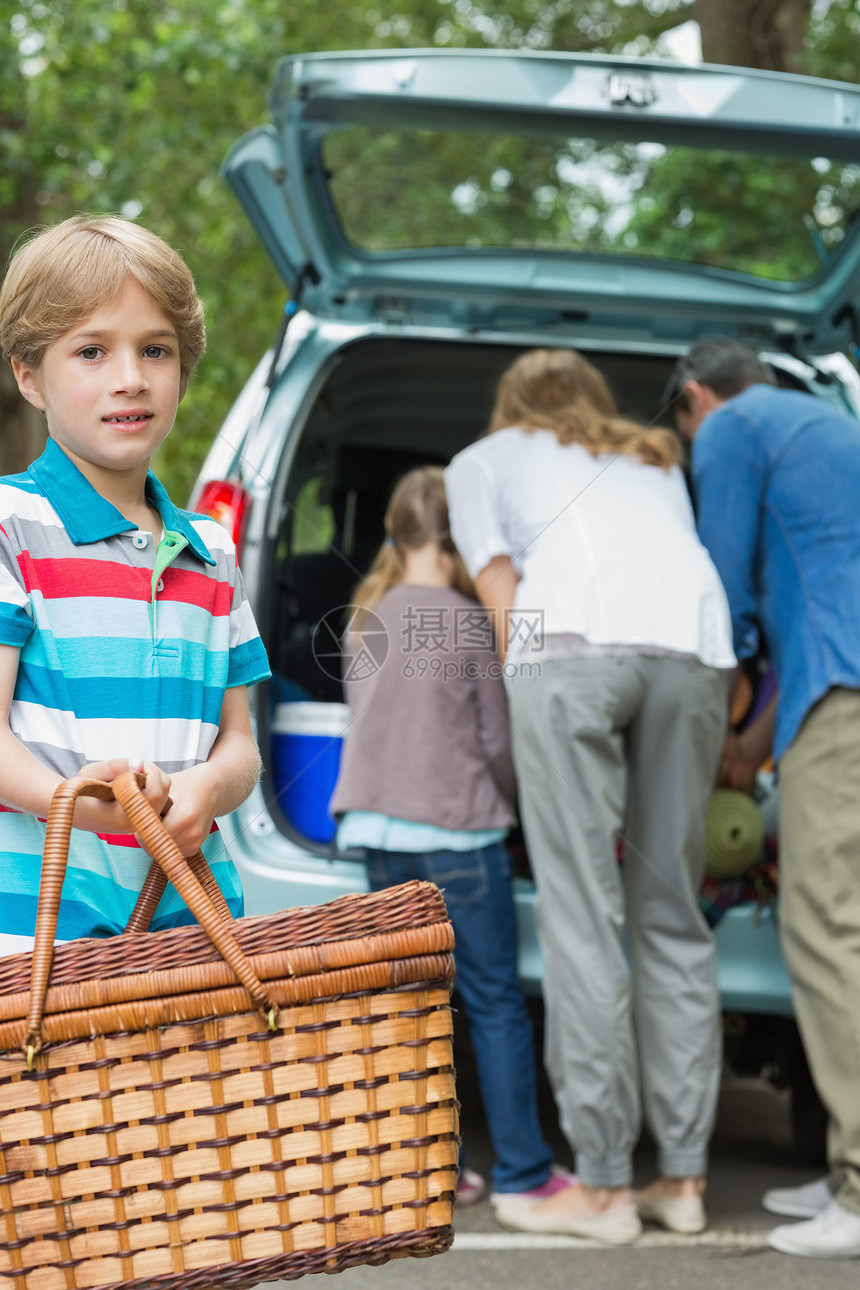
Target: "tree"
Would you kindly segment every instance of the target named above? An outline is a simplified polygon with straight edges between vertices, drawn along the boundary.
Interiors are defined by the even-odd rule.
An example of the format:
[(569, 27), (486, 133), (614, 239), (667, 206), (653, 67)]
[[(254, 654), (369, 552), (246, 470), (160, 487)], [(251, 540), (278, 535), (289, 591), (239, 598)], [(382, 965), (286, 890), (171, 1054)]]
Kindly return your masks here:
[(804, 70), (805, 58), (804, 42), (812, 7), (812, 0), (778, 0), (774, 3), (763, 3), (758, 0), (694, 0), (692, 12), (700, 27), (703, 56), (706, 62), (752, 67), (770, 70), (800, 72)]
[[(26, 116), (22, 110), (23, 82), (17, 48), (12, 40), (0, 43), (0, 142), (4, 155), (4, 164), (0, 176), (0, 205), (5, 214), (0, 224), (0, 263), (5, 265), (12, 251), (14, 240), (22, 230), (36, 221), (38, 208), (36, 204), (37, 180), (36, 165), (26, 146)], [(0, 367), (0, 421), (3, 428), (0, 450), (0, 472), (22, 468), (40, 452), (45, 440), (45, 428), (40, 414), (20, 398), (10, 369), (4, 361)]]
[[(207, 310), (209, 348), (157, 467), (178, 496), (186, 494), (199, 462), (242, 383), (276, 329), (285, 291), (237, 204), (217, 174), (219, 164), (239, 135), (266, 119), (266, 94), (278, 56), (327, 49), (426, 46), (474, 46), (653, 53), (663, 32), (694, 15), (699, 18), (710, 58), (727, 56), (765, 66), (763, 48), (805, 71), (852, 80), (860, 77), (860, 23), (853, 0), (817, 0), (801, 38), (799, 17), (811, 0), (387, 0), (355, 0), (337, 7), (306, 0), (176, 0), (162, 7), (145, 0), (0, 0), (0, 141), (2, 145), (0, 253), (4, 257), (24, 229), (80, 211), (120, 211), (145, 223), (187, 256)], [(4, 433), (0, 443), (0, 472), (19, 469), (31, 458), (43, 429), (13, 394), (7, 370), (0, 380)], [(733, 51), (716, 43), (731, 6), (741, 5), (751, 36)]]

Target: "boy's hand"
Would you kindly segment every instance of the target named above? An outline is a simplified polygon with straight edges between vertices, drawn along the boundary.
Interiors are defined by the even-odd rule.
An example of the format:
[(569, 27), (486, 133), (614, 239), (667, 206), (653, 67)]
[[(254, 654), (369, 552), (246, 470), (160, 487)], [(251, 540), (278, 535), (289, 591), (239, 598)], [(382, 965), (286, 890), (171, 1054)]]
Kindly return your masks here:
[(227, 689), (223, 700), (218, 734), (206, 761), (172, 774), (170, 787), (171, 807), (164, 819), (164, 826), (186, 858), (194, 856), (209, 836), (215, 817), (229, 814), (246, 799), (256, 783), (260, 772), (260, 757), (251, 727), (246, 688), (238, 685)]
[[(79, 773), (81, 777), (111, 782), (120, 774), (129, 771), (136, 771), (145, 774), (146, 780), (141, 792), (156, 814), (160, 816), (166, 804), (171, 786), (171, 778), (155, 764), (137, 759), (116, 758), (84, 766)], [(135, 831), (119, 802), (105, 802), (92, 798), (79, 798), (76, 803), (74, 820), (75, 826), (92, 832), (112, 834), (129, 834)]]
[(172, 804), (163, 821), (165, 828), (186, 858), (194, 856), (210, 833), (216, 810), (214, 790), (209, 784), (205, 764), (175, 774), (172, 778), (170, 795)]

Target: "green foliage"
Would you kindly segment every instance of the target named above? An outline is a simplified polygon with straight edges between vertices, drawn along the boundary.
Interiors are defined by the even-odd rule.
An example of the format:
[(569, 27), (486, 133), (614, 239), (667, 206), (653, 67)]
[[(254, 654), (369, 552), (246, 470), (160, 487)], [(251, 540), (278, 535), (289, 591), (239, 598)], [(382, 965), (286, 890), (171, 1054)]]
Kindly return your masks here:
[[(276, 330), (284, 290), (234, 198), (218, 177), (218, 165), (238, 136), (267, 118), (266, 94), (277, 59), (282, 55), (330, 49), (426, 46), (480, 46), (649, 53), (660, 34), (690, 16), (690, 0), (388, 0), (354, 0), (328, 5), (317, 0), (167, 0), (162, 6), (141, 0), (0, 0), (0, 199), (4, 212), (0, 248), (5, 255), (21, 231), (35, 223), (52, 223), (76, 211), (118, 211), (139, 219), (177, 247), (194, 271), (207, 313), (210, 345), (157, 467), (179, 499), (186, 495), (202, 457), (239, 388)], [(817, 5), (809, 51), (810, 72), (856, 79), (860, 34), (853, 0), (833, 0)], [(527, 172), (516, 174), (524, 221), (534, 186)], [(424, 188), (428, 221), (436, 217), (428, 187)]]
[(629, 250), (688, 260), (710, 267), (734, 269), (754, 276), (786, 282), (799, 282), (813, 276), (826, 258), (837, 250), (845, 232), (848, 213), (860, 204), (860, 168), (816, 159), (816, 164), (776, 158), (715, 152), (697, 156), (679, 148), (654, 161), (648, 181), (648, 192), (659, 195), (639, 202), (623, 236)]
[(814, 10), (807, 37), (803, 68), (806, 74), (834, 79), (856, 84), (860, 79), (860, 8), (855, 0), (826, 0), (813, 6)]

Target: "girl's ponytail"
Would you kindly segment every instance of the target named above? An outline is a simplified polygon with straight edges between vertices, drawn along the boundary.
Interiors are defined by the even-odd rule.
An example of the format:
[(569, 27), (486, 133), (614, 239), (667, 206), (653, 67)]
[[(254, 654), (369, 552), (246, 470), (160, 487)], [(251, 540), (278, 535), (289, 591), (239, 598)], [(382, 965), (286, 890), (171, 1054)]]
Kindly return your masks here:
[(406, 552), (417, 550), (432, 540), (451, 556), (453, 561), (452, 584), (455, 589), (474, 599), (475, 591), (464, 565), (451, 539), (443, 471), (442, 467), (429, 465), (414, 469), (401, 478), (395, 487), (385, 514), (385, 541), (376, 556), (368, 574), (359, 585), (353, 597), (354, 611), (351, 622), (352, 629), (357, 635), (363, 621), (376, 606), (384, 594), (403, 579), (406, 566)]
[(357, 633), (368, 613), (372, 611), (386, 592), (402, 580), (405, 564), (402, 553), (398, 548), (394, 540), (389, 538), (383, 544), (379, 550), (368, 573), (355, 592), (353, 598), (355, 609), (352, 619), (353, 630)]

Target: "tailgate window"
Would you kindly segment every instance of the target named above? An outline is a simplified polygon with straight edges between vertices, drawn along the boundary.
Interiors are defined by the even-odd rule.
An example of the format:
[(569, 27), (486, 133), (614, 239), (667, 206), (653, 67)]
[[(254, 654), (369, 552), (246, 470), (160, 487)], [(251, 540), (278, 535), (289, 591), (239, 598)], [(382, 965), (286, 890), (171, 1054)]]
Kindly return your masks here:
[(516, 249), (642, 258), (693, 265), (791, 284), (808, 280), (838, 252), (860, 207), (860, 165), (823, 157), (775, 155), (638, 141), (490, 134), (352, 125), (332, 131), (321, 143), (330, 199), (347, 241), (364, 253), (460, 248), (470, 250)]

